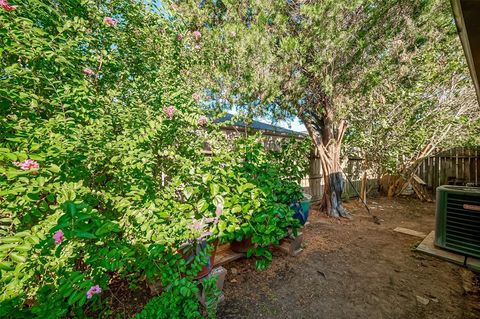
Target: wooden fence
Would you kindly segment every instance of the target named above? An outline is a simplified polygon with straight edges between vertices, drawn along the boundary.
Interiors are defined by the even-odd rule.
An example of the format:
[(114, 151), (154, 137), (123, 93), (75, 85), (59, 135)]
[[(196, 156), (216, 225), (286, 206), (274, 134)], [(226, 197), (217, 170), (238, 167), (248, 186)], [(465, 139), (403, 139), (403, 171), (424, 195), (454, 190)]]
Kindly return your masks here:
[(471, 149), (457, 148), (447, 151), (440, 152), (433, 156), (426, 158), (417, 170), (417, 175), (426, 183), (429, 190), (433, 191), (439, 186), (449, 184), (453, 185), (480, 184), (480, 149)]
[[(418, 168), (416, 173), (426, 184), (429, 191), (434, 194), (437, 187), (441, 185), (460, 185), (475, 184), (480, 186), (480, 149), (470, 149), (459, 148), (437, 153), (425, 159)], [(344, 198), (357, 197), (361, 187), (361, 180), (365, 169), (363, 159), (357, 158), (351, 158), (342, 165), (344, 174), (347, 178), (345, 185)], [(323, 191), (323, 183), (320, 160), (312, 153), (309, 175), (302, 182), (305, 191), (312, 195), (312, 200), (316, 201), (321, 199)], [(367, 168), (367, 194), (371, 195), (377, 192), (379, 187), (378, 176), (373, 170)]]
[[(365, 170), (363, 158), (350, 158), (342, 164), (342, 170), (346, 177), (343, 195), (344, 199), (358, 196), (358, 192), (360, 192), (361, 186), (361, 180)], [(304, 178), (301, 183), (305, 191), (312, 196), (312, 201), (319, 201), (323, 193), (323, 188), (324, 184), (322, 176), (321, 164), (320, 160), (313, 151), (310, 160), (310, 168), (309, 175)], [(367, 194), (371, 194), (377, 191), (378, 185), (376, 176), (371, 169), (366, 169), (367, 177), (367, 181), (366, 186)]]

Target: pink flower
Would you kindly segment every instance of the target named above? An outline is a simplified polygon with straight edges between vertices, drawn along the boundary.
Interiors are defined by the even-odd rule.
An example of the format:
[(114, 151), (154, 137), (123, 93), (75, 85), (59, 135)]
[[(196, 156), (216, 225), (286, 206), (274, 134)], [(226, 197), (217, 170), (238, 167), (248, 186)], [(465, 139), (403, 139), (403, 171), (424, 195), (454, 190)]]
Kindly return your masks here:
[(39, 166), (38, 162), (35, 161), (30, 159), (26, 159), (21, 165), (21, 169), (23, 170), (38, 169), (39, 167)]
[(196, 41), (199, 41), (200, 40), (202, 35), (201, 35), (200, 31), (196, 30), (194, 32), (193, 30), (193, 34), (192, 32), (194, 38), (195, 38)]
[(183, 39), (183, 35), (181, 34), (177, 34), (177, 39), (178, 41), (182, 41)]
[(197, 236), (197, 240), (200, 241), (208, 236), (212, 235), (213, 233), (209, 231), (207, 231), (203, 233), (198, 237)]
[(22, 169), (23, 170), (29, 170), (33, 169), (36, 170), (39, 168), (39, 164), (35, 160), (27, 159), (20, 163), (21, 162), (15, 161), (17, 162), (12, 162), (12, 164)]
[(111, 17), (105, 17), (104, 19), (104, 23), (105, 23), (110, 26), (112, 27), (116, 27), (118, 23), (118, 21), (117, 21)]
[(86, 296), (87, 294), (87, 299), (91, 299), (92, 298), (94, 294), (100, 294), (102, 290), (99, 286), (100, 285), (96, 285), (94, 286), (93, 286), (87, 291)]
[(165, 107), (163, 110), (167, 117), (167, 118), (172, 119), (176, 110), (173, 106), (168, 106), (170, 107)]
[(205, 116), (203, 115), (199, 117), (198, 122), (197, 120), (198, 125), (203, 126), (207, 124), (208, 122), (208, 118)]
[(217, 217), (220, 217), (223, 211), (223, 204), (219, 204), (216, 206), (216, 210), (215, 212)]
[(16, 6), (9, 5), (7, 0), (0, 0), (0, 5), (5, 11), (9, 12), (14, 10), (18, 7)]
[(90, 76), (95, 74), (95, 73), (92, 69), (88, 68), (84, 68), (83, 71), (84, 74)]
[(197, 231), (202, 229), (205, 226), (202, 221), (201, 221), (194, 219), (194, 220), (188, 227), (192, 230), (197, 230)]
[(214, 219), (214, 224), (217, 224), (221, 215), (222, 215), (223, 211), (223, 204), (218, 204), (216, 207), (216, 212), (215, 210), (216, 217)]
[(55, 244), (56, 245), (60, 245), (64, 239), (64, 234), (62, 230), (58, 230), (58, 231), (54, 233), (53, 237)]
[(192, 93), (192, 97), (197, 103), (200, 99), (200, 94), (196, 93), (194, 93), (193, 95)]

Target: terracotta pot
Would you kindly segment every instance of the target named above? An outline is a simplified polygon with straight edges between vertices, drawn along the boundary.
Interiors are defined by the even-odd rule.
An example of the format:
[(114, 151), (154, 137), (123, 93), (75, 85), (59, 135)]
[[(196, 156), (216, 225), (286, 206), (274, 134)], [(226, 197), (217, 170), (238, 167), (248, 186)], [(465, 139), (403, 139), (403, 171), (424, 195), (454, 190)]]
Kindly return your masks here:
[(213, 244), (214, 249), (212, 252), (206, 265), (202, 267), (202, 268), (199, 272), (194, 278), (195, 279), (199, 279), (204, 277), (208, 275), (211, 271), (213, 269), (216, 252), (218, 245), (219, 241), (217, 239)]
[[(213, 244), (214, 249), (209, 257), (206, 265), (202, 267), (202, 268), (197, 274), (194, 278), (195, 279), (199, 279), (204, 277), (210, 273), (210, 272), (213, 268), (215, 256), (219, 240), (216, 240)], [(180, 249), (179, 251), (187, 262), (191, 262), (195, 256), (195, 254), (201, 250), (206, 248), (207, 243), (206, 242), (202, 242), (197, 244), (195, 251), (192, 251)]]
[(241, 241), (237, 241), (237, 240), (231, 242), (230, 245), (230, 249), (235, 252), (240, 253), (244, 253), (248, 252), (249, 249), (254, 248), (254, 244), (252, 243), (251, 238), (249, 238), (243, 237)]

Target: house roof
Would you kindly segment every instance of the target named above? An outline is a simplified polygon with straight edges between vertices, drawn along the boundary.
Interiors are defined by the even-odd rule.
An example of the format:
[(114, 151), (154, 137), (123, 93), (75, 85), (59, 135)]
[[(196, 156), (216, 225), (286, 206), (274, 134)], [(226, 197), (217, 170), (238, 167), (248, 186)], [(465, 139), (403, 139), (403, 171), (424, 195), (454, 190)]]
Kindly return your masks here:
[[(299, 132), (280, 127), (265, 123), (255, 120), (248, 124), (242, 121), (236, 120), (232, 126), (236, 127), (253, 129), (256, 130), (284, 134), (301, 136), (305, 136), (307, 134)], [(234, 115), (227, 113), (226, 115), (215, 120), (215, 123), (221, 123), (230, 121), (233, 119)]]
[(479, 84), (480, 66), (480, 0), (451, 0), (452, 7), (457, 28), (470, 71), (471, 75), (477, 94), (477, 98), (480, 103), (480, 88)]

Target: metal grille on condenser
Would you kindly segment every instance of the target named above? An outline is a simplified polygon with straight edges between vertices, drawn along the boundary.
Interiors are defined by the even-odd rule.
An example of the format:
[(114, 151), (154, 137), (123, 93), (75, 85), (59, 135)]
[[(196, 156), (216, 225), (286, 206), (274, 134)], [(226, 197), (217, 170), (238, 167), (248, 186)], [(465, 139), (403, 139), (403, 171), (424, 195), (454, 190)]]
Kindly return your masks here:
[(480, 211), (469, 210), (464, 208), (464, 204), (471, 205), (480, 206), (480, 197), (455, 194), (448, 194), (447, 202), (446, 241), (446, 247), (471, 256), (480, 257)]

